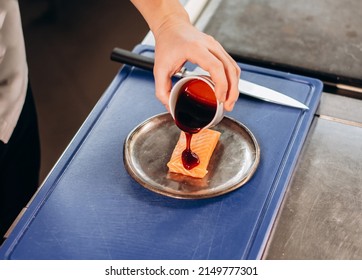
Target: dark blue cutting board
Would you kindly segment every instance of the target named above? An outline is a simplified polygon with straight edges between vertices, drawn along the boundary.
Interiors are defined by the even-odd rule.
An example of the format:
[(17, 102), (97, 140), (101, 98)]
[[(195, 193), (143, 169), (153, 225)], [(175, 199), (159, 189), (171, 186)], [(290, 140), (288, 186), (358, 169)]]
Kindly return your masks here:
[[(5, 259), (257, 259), (261, 257), (278, 209), (289, 182), (321, 96), (322, 83), (318, 80), (241, 64), (243, 78), (269, 87), (297, 99), (311, 107), (308, 111), (272, 104), (241, 95), (229, 116), (243, 123), (252, 131), (260, 145), (261, 157), (258, 168), (251, 180), (241, 188), (222, 196), (200, 200), (180, 200), (159, 195), (144, 188), (133, 180), (126, 171), (123, 162), (123, 145), (126, 137), (132, 129), (148, 118), (166, 110), (154, 96), (154, 81), (152, 73), (127, 66), (121, 69), (50, 174), (10, 236), (0, 249), (0, 258)], [(152, 47), (138, 46), (134, 51), (146, 55), (153, 55)]]

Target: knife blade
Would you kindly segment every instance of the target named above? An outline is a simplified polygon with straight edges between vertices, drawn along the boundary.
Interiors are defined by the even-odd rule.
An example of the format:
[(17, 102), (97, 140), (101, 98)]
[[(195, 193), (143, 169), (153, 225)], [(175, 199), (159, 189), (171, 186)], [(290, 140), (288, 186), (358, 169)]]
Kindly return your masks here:
[[(238, 87), (239, 93), (246, 95), (265, 101), (291, 107), (307, 110), (309, 109), (306, 105), (286, 95), (274, 90), (261, 85), (244, 80), (239, 78)], [(144, 69), (144, 70), (153, 71), (154, 63), (154, 58), (141, 55), (122, 49), (118, 48), (114, 48), (111, 54), (111, 60), (125, 64), (126, 64)], [(209, 73), (197, 66), (193, 71), (189, 71), (184, 67), (178, 72), (174, 76), (179, 78), (190, 75), (198, 75), (207, 74)]]

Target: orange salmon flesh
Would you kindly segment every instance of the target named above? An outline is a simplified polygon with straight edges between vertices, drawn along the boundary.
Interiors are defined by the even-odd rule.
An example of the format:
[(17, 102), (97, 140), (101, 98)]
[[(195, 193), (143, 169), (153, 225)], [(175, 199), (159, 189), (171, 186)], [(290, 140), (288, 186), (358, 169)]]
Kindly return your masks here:
[(182, 162), (182, 153), (186, 147), (186, 137), (184, 132), (181, 132), (179, 139), (174, 149), (170, 160), (167, 164), (170, 172), (177, 173), (197, 178), (203, 178), (208, 172), (207, 168), (211, 157), (220, 137), (221, 133), (217, 131), (209, 129), (205, 129), (195, 134), (193, 134), (191, 142), (191, 150), (199, 156), (200, 164), (190, 170), (185, 169)]

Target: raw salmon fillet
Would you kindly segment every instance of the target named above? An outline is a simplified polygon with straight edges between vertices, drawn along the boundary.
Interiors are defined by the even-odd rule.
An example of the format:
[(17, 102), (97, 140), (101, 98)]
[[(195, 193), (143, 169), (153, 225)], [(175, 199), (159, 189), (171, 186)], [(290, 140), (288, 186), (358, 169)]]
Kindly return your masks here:
[(181, 132), (179, 139), (174, 149), (170, 160), (167, 164), (170, 172), (178, 173), (189, 176), (197, 178), (203, 178), (208, 172), (207, 167), (213, 152), (218, 142), (221, 133), (217, 131), (209, 129), (205, 129), (197, 133), (192, 136), (191, 145), (191, 150), (199, 156), (200, 164), (190, 170), (185, 169), (182, 162), (182, 153), (186, 147), (186, 137), (184, 132)]

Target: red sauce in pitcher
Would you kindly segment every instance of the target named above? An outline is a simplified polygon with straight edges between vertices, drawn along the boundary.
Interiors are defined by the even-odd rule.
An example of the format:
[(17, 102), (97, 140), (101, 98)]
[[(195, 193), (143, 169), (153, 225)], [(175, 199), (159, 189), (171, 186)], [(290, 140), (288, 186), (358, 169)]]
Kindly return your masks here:
[(199, 157), (195, 153), (191, 151), (191, 143), (192, 135), (198, 132), (212, 121), (215, 115), (217, 107), (217, 102), (214, 91), (208, 84), (201, 80), (195, 79), (188, 82), (183, 86), (177, 100), (174, 113), (175, 117), (175, 123), (181, 130), (185, 132), (186, 138), (186, 148), (182, 154), (182, 161), (185, 168), (189, 170), (193, 168), (199, 164)]

